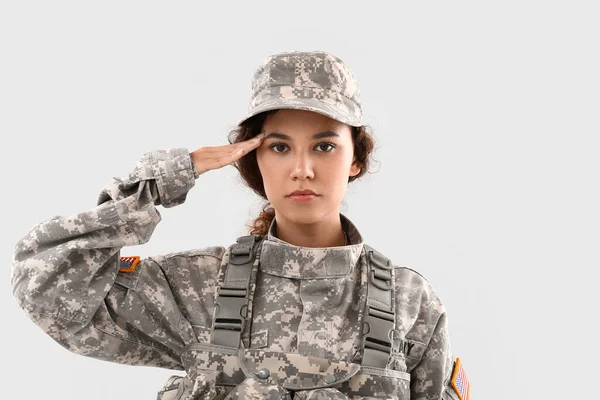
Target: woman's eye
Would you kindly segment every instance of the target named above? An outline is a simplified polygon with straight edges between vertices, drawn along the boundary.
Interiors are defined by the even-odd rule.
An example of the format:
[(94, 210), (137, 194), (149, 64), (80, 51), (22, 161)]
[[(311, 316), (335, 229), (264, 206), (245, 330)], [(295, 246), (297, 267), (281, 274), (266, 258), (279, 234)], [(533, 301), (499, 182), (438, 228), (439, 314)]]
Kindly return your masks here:
[(334, 147), (336, 146), (331, 143), (319, 143), (317, 146), (317, 148), (321, 146), (328, 146), (332, 149), (328, 150), (325, 150), (325, 152), (329, 152), (330, 151), (334, 149), (332, 148), (336, 148)]
[[(281, 146), (287, 147), (285, 146), (287, 145), (280, 143), (276, 143), (270, 146), (271, 149), (279, 148)], [(279, 151), (275, 150), (276, 153), (279, 153), (283, 151)]]

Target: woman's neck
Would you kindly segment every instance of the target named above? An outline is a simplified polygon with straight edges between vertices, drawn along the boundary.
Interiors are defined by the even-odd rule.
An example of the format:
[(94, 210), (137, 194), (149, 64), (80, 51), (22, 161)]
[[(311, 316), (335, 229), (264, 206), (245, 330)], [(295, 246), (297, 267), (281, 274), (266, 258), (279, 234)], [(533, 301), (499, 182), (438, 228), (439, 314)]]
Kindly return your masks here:
[(295, 223), (282, 217), (276, 218), (274, 235), (279, 239), (296, 246), (313, 248), (334, 247), (347, 245), (346, 240), (339, 213), (333, 213), (318, 221), (310, 224), (301, 224)]

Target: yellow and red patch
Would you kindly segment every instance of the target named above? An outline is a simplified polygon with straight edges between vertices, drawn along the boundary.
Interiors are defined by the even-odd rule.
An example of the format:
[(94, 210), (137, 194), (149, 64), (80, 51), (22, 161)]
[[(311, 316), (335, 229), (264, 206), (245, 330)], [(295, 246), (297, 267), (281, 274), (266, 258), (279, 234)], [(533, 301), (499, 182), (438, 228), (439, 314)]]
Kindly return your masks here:
[(134, 272), (136, 266), (139, 262), (141, 257), (137, 256), (123, 256), (125, 257), (120, 257), (120, 272)]
[(462, 364), (459, 358), (457, 358), (455, 364), (453, 373), (451, 381), (451, 385), (457, 394), (460, 400), (470, 400), (470, 383), (463, 368)]

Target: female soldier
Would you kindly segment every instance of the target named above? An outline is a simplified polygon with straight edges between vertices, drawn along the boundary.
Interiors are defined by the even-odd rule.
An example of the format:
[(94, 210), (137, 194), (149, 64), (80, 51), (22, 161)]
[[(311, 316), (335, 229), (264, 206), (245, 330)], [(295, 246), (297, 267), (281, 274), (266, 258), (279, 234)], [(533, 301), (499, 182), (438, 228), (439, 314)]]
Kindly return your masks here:
[[(144, 153), (127, 179), (115, 179), (101, 191), (96, 208), (68, 217), (55, 216), (34, 226), (15, 246), (12, 282), (14, 296), (26, 314), (58, 343), (78, 354), (130, 365), (146, 365), (187, 371), (185, 376), (172, 376), (158, 395), (158, 399), (323, 399), (376, 398), (399, 399), (468, 399), (469, 386), (459, 361), (451, 357), (445, 309), (429, 282), (410, 268), (396, 266), (364, 242), (356, 226), (338, 210), (348, 184), (366, 172), (373, 143), (363, 122), (358, 88), (353, 73), (340, 59), (324, 51), (281, 53), (267, 57), (254, 73), (249, 113), (232, 133), (229, 145), (200, 148), (190, 153), (184, 147)], [(171, 207), (181, 205), (200, 174), (234, 163), (249, 186), (269, 202), (253, 225), (253, 230), (230, 247), (215, 246), (145, 258), (120, 256), (121, 248), (146, 243), (162, 218), (155, 206)]]

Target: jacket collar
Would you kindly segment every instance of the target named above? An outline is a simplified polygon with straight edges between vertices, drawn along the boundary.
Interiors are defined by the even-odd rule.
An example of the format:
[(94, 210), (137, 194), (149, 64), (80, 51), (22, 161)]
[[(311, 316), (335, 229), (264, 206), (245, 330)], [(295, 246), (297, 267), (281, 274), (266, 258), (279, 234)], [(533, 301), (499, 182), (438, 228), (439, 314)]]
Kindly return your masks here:
[(345, 246), (334, 247), (314, 248), (295, 246), (276, 237), (276, 220), (272, 221), (265, 239), (262, 244), (260, 269), (270, 274), (285, 277), (299, 279), (309, 279), (345, 276), (356, 267), (363, 247), (363, 239), (357, 228), (347, 217), (340, 213), (342, 226), (348, 237), (350, 244)]

